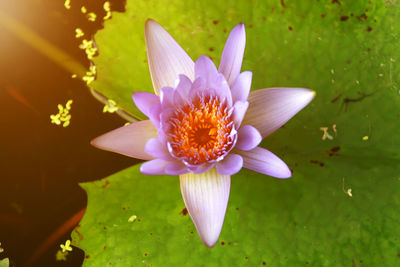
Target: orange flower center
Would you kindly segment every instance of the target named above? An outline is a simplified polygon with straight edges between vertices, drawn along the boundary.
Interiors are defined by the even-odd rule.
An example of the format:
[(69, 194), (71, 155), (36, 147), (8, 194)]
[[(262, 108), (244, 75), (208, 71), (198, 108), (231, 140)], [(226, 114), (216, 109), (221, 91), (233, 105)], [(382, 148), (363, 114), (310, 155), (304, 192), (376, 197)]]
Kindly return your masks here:
[(169, 128), (167, 132), (169, 146), (170, 150), (175, 157), (180, 158), (190, 165), (198, 165), (207, 162), (214, 162), (220, 160), (233, 146), (236, 136), (233, 122), (231, 118), (232, 110), (222, 103), (217, 97), (211, 96), (199, 97), (191, 103), (187, 104), (176, 110), (172, 116), (168, 119)]

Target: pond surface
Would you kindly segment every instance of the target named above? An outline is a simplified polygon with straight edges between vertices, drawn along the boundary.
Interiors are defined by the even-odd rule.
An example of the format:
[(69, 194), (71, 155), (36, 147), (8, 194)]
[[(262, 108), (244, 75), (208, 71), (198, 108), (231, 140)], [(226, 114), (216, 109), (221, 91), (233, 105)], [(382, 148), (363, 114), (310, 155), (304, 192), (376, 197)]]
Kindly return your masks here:
[[(0, 226), (0, 242), (4, 252), (0, 253), (0, 258), (9, 257), (12, 266), (22, 266), (33, 258), (32, 266), (79, 266), (83, 260), (83, 252), (76, 248), (70, 253), (67, 262), (56, 261), (55, 256), (60, 244), (69, 239), (73, 224), (65, 228), (49, 243), (45, 244), (49, 237), (61, 226), (86, 206), (86, 195), (77, 183), (101, 178), (135, 163), (136, 160), (92, 148), (89, 143), (91, 139), (126, 122), (117, 115), (102, 112), (103, 105), (93, 98), (84, 82), (71, 78), (71, 73), (35, 48), (19, 38), (17, 33), (11, 31), (0, 23), (0, 102), (1, 106), (0, 125), (1, 149)], [(101, 27), (101, 20), (89, 22), (79, 9), (83, 4), (89, 10), (103, 15), (102, 4), (91, 1), (73, 0), (71, 10), (66, 10), (63, 1), (18, 1), (0, 1), (0, 10), (70, 56), (84, 66), (90, 65), (83, 51), (78, 48), (80, 41), (75, 38), (75, 28), (80, 27), (88, 37)], [(71, 123), (67, 128), (50, 123), (50, 114), (58, 114), (57, 104), (65, 105), (68, 99), (74, 100), (71, 106)], [(123, 10), (124, 1), (111, 1), (114, 10)], [(37, 254), (40, 246), (45, 248)]]

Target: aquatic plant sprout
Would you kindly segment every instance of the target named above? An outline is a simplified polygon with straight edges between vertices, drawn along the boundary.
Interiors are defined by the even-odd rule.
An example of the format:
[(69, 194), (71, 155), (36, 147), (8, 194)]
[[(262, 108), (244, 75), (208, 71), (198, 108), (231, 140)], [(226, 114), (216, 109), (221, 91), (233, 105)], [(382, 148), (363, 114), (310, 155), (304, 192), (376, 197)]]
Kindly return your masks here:
[(312, 100), (315, 94), (312, 90), (301, 88), (271, 88), (257, 90), (250, 92), (252, 73), (248, 71), (240, 72), (245, 48), (245, 28), (243, 24), (236, 25), (231, 32), (225, 45), (218, 70), (208, 56), (200, 56), (195, 63), (163, 27), (150, 18), (145, 25), (145, 36), (150, 72), (155, 93), (137, 92), (133, 94), (133, 100), (136, 105), (149, 119), (124, 126), (103, 135), (93, 140), (92, 144), (97, 147), (147, 161), (141, 165), (140, 172), (150, 175), (179, 175), (182, 195), (187, 209), (204, 244), (208, 247), (213, 247), (219, 238), (228, 202), (230, 187), (230, 176), (238, 172), (243, 167), (278, 178), (290, 178), (291, 172), (285, 163), (270, 151), (258, 146), (262, 139), (278, 129)]

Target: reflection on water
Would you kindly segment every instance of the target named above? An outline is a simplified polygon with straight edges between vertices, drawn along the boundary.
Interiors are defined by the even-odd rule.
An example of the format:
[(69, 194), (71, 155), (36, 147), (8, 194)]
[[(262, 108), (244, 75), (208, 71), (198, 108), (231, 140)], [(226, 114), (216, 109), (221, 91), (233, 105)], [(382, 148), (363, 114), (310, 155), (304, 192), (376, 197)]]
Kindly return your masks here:
[[(0, 217), (0, 240), (3, 251), (0, 258), (8, 257), (15, 266), (23, 266), (30, 258), (38, 256), (32, 265), (37, 266), (79, 266), (83, 260), (83, 252), (75, 248), (70, 253), (66, 262), (55, 261), (55, 254), (70, 236), (71, 222), (77, 221), (86, 205), (86, 195), (77, 183), (101, 178), (135, 163), (133, 159), (94, 149), (89, 145), (89, 141), (100, 134), (124, 124), (123, 120), (116, 115), (102, 112), (103, 106), (92, 97), (84, 82), (72, 77), (72, 73), (60, 63), (45, 56), (46, 52), (33, 47), (25, 42), (0, 23), (0, 97), (1, 111), (0, 122), (1, 158)], [(76, 37), (76, 28), (80, 28), (84, 33), (86, 38), (102, 26), (102, 17), (108, 15), (103, 9), (103, 1), (92, 1), (74, 0), (70, 1), (71, 8), (67, 10), (64, 6), (64, 1), (24, 0), (0, 1), (0, 10), (58, 48), (87, 69), (90, 64), (82, 50), (78, 48), (80, 41)], [(64, 105), (70, 99), (74, 100), (69, 111), (71, 124), (66, 128), (51, 123), (50, 115), (59, 113), (58, 104)], [(99, 14), (95, 22), (89, 21), (80, 8), (84, 3), (86, 10)], [(123, 10), (124, 1), (110, 1), (112, 10)], [(61, 229), (61, 234), (53, 234)], [(46, 249), (38, 253), (41, 247)]]

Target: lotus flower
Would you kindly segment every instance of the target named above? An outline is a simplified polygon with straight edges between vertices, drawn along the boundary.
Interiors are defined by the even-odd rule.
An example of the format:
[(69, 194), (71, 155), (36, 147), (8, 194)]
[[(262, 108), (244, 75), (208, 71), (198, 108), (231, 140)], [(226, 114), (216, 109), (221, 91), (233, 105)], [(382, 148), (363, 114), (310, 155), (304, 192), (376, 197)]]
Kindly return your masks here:
[(243, 24), (236, 25), (231, 32), (225, 45), (218, 70), (209, 57), (200, 56), (195, 63), (169, 34), (155, 20), (148, 20), (145, 25), (145, 36), (150, 72), (155, 93), (139, 92), (133, 94), (133, 100), (136, 105), (149, 119), (124, 126), (103, 135), (93, 140), (92, 144), (97, 147), (147, 161), (140, 166), (141, 173), (151, 175), (179, 175), (183, 200), (201, 239), (207, 247), (212, 247), (216, 244), (222, 228), (230, 191), (230, 177), (244, 167), (260, 173), (280, 178), (290, 178), (291, 172), (285, 163), (271, 152), (258, 146), (262, 139), (277, 130), (312, 100), (315, 93), (309, 89), (299, 88), (273, 88), (257, 90), (250, 92), (252, 73), (248, 71), (240, 73), (245, 46), (245, 28)]

